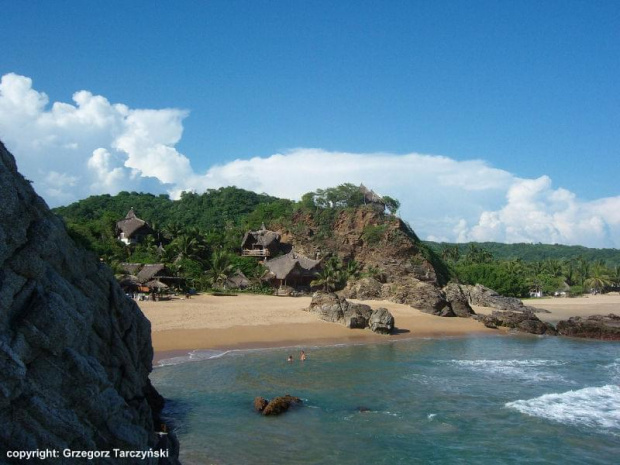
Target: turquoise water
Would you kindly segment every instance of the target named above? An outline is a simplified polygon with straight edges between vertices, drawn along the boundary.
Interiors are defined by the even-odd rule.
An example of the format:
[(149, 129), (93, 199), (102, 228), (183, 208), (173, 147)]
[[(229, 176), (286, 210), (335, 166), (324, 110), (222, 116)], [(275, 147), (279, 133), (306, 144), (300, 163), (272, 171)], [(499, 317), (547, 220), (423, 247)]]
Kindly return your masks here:
[[(248, 464), (514, 464), (611, 464), (620, 463), (620, 344), (545, 337), (504, 336), (469, 338), (428, 339), (369, 345), (305, 348), (309, 358), (305, 363), (298, 360), (299, 348), (220, 353), (204, 351), (192, 354), (193, 362), (184, 357), (167, 361), (169, 365), (156, 368), (151, 379), (168, 401), (166, 414), (174, 420), (181, 445), (181, 458), (184, 465), (201, 464), (243, 465)], [(303, 398), (305, 404), (278, 417), (263, 417), (252, 410), (254, 396), (270, 398), (288, 393)], [(295, 355), (295, 363), (285, 362), (289, 352)]]

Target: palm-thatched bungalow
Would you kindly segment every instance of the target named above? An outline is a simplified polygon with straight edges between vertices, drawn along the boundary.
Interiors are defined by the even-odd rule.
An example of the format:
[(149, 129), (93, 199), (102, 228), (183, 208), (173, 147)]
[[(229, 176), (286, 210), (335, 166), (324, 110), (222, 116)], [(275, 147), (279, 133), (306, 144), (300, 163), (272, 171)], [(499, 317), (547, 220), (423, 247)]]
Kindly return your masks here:
[(275, 285), (296, 287), (305, 286), (309, 286), (311, 281), (315, 279), (319, 272), (320, 260), (314, 260), (292, 251), (289, 253), (265, 262), (264, 265), (269, 271), (266, 278)]
[(116, 227), (117, 238), (128, 246), (140, 242), (146, 235), (154, 233), (153, 231), (147, 222), (137, 217), (132, 206), (124, 219), (117, 222)]
[(227, 278), (224, 285), (225, 288), (244, 289), (250, 286), (250, 281), (243, 272), (238, 268), (234, 274)]
[(360, 184), (359, 189), (363, 196), (364, 204), (371, 205), (375, 206), (382, 211), (385, 210), (386, 205), (382, 197), (377, 194), (372, 190), (368, 188), (362, 184)]
[(151, 291), (155, 290), (160, 291), (169, 287), (181, 287), (186, 279), (178, 277), (172, 276), (164, 264), (152, 264), (122, 263), (121, 266), (125, 274), (119, 278), (119, 283), (126, 292), (145, 292), (144, 289), (147, 288)]
[(243, 256), (251, 256), (263, 258), (269, 257), (274, 255), (278, 252), (280, 245), (280, 234), (273, 231), (267, 230), (263, 222), (260, 229), (256, 231), (248, 231), (244, 236), (241, 245)]

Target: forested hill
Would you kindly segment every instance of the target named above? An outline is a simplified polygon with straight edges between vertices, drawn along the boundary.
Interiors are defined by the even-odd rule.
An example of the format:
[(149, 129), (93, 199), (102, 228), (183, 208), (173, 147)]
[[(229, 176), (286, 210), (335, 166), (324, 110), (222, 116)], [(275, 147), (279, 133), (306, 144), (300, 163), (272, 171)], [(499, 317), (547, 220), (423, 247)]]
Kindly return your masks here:
[[(495, 260), (512, 260), (519, 259), (525, 262), (533, 262), (549, 260), (571, 260), (581, 258), (589, 262), (603, 261), (609, 266), (620, 266), (620, 249), (598, 249), (579, 246), (571, 246), (556, 244), (534, 244), (522, 243), (508, 244), (493, 242), (474, 243), (479, 248), (489, 252)], [(440, 255), (445, 249), (457, 248), (462, 256), (467, 255), (471, 243), (440, 243), (428, 241), (423, 242)]]
[[(267, 224), (274, 221), (282, 224), (282, 219), (290, 218), (296, 207), (304, 204), (304, 199), (299, 203), (233, 187), (216, 189), (210, 189), (203, 194), (183, 193), (179, 200), (173, 201), (168, 196), (131, 192), (121, 192), (115, 196), (107, 195), (92, 196), (67, 206), (55, 208), (54, 212), (62, 217), (75, 237), (79, 235), (90, 248), (100, 249), (102, 242), (115, 243), (114, 226), (133, 207), (137, 215), (151, 224), (156, 230), (169, 231), (195, 229), (210, 233), (214, 242), (229, 240), (236, 243), (246, 229), (257, 229), (263, 221)], [(479, 249), (489, 252), (494, 260), (512, 260), (519, 259), (525, 262), (534, 262), (548, 260), (568, 260), (580, 258), (590, 262), (601, 261), (610, 266), (620, 266), (620, 249), (597, 249), (575, 246), (540, 244), (505, 244), (492, 242), (475, 243)], [(424, 242), (437, 254), (444, 255), (447, 248), (465, 257), (472, 244), (468, 243), (455, 244), (451, 243)]]
[(53, 209), (53, 211), (64, 219), (66, 223), (74, 225), (84, 225), (96, 222), (115, 223), (126, 215), (130, 208), (134, 208), (136, 215), (150, 223), (155, 229), (177, 223), (184, 229), (195, 228), (206, 230), (236, 226), (246, 223), (255, 227), (262, 221), (281, 216), (292, 206), (293, 202), (232, 187), (225, 187), (218, 189), (210, 189), (202, 194), (184, 192), (178, 201), (173, 201), (165, 194), (157, 196), (150, 194), (124, 191), (114, 196), (106, 195), (92, 196), (67, 206)]

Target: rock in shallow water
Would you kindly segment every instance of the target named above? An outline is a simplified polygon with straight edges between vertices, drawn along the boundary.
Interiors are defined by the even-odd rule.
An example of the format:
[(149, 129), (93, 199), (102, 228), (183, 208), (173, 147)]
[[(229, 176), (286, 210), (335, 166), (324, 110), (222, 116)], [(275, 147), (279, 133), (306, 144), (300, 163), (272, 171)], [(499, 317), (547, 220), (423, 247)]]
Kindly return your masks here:
[(620, 340), (620, 316), (613, 314), (607, 315), (595, 315), (587, 317), (571, 317), (569, 320), (561, 321), (557, 324), (557, 329), (560, 335), (573, 337), (588, 338), (606, 340)]
[(301, 399), (287, 394), (288, 395), (276, 397), (270, 401), (267, 400), (262, 397), (256, 397), (254, 400), (254, 409), (266, 416), (274, 415), (278, 415), (285, 412), (293, 405), (297, 405), (302, 403)]

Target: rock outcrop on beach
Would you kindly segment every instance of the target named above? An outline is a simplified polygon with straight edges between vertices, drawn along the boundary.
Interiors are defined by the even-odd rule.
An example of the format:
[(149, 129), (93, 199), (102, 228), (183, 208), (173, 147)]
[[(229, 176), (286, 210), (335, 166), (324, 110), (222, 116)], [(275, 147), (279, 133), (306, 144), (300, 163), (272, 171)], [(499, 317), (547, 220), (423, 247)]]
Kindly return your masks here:
[(384, 308), (379, 308), (374, 310), (368, 305), (350, 302), (334, 293), (322, 292), (316, 292), (313, 296), (308, 311), (315, 313), (323, 320), (342, 324), (349, 328), (357, 328), (361, 329), (368, 328), (375, 332), (383, 334), (390, 334), (394, 328), (394, 318), (388, 310)]
[[(78, 248), (68, 236), (61, 221), (52, 214), (42, 199), (36, 195), (29, 182), (18, 173), (15, 159), (0, 142), (0, 422), (3, 426), (0, 432), (0, 450), (45, 450), (110, 451), (114, 448), (133, 451), (155, 449), (160, 442), (156, 433), (161, 427), (160, 413), (164, 401), (151, 385), (148, 377), (152, 367), (152, 349), (149, 323), (135, 303), (124, 295), (109, 269), (90, 254)], [(170, 463), (177, 463), (178, 443), (170, 439)], [(100, 458), (97, 463), (118, 463), (118, 459)], [(157, 459), (149, 459), (140, 463), (157, 463)]]
[(474, 318), (483, 323), (486, 327), (495, 328), (500, 326), (510, 328), (517, 331), (539, 335), (557, 335), (556, 329), (549, 323), (543, 322), (533, 313), (529, 311), (494, 311), (489, 315), (478, 314)]
[(607, 340), (620, 340), (620, 316), (613, 314), (607, 315), (596, 315), (585, 317), (572, 317), (567, 320), (560, 321), (557, 325), (557, 330), (560, 335), (574, 337)]
[(533, 313), (551, 313), (547, 310), (524, 305), (519, 298), (502, 296), (495, 291), (479, 284), (473, 286), (461, 285), (460, 287), (471, 305), (485, 307), (493, 308), (504, 311), (520, 312), (527, 311)]
[(263, 415), (268, 416), (274, 416), (286, 412), (292, 405), (300, 405), (303, 401), (299, 398), (294, 396), (288, 395), (276, 397), (270, 401), (262, 397), (256, 397), (254, 400), (254, 409)]
[(462, 285), (451, 282), (443, 288), (443, 292), (452, 310), (456, 316), (466, 318), (473, 316), (475, 313), (470, 304), (468, 296), (464, 290)]

